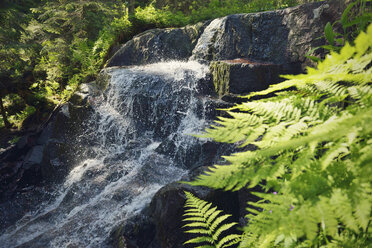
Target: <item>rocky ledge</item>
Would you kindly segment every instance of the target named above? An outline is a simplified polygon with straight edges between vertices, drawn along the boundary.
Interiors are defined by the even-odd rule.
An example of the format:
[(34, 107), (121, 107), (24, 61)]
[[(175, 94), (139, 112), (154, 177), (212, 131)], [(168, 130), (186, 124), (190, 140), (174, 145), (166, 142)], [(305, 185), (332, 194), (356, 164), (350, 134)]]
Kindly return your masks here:
[(108, 67), (146, 64), (166, 60), (195, 60), (207, 62), (221, 60), (232, 60), (238, 58), (244, 58), (281, 65), (283, 73), (297, 73), (312, 63), (304, 55), (313, 48), (321, 45), (324, 41), (316, 38), (322, 36), (324, 27), (327, 22), (333, 22), (339, 18), (345, 6), (345, 2), (338, 0), (334, 1), (311, 3), (281, 10), (247, 14), (235, 14), (190, 26), (182, 28), (150, 30), (136, 36), (121, 47), (107, 63)]

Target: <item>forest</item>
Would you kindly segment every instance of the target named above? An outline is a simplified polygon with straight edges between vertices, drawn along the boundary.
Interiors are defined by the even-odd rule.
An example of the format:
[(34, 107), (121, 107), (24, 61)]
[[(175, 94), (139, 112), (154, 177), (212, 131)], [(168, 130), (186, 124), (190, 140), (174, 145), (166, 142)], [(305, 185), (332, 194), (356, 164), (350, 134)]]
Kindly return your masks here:
[[(126, 199), (121, 206), (129, 212), (125, 190), (148, 190), (150, 178), (174, 173), (174, 180), (161, 178), (150, 186), (157, 186), (140, 214), (150, 218), (151, 225), (141, 219), (138, 225), (115, 223), (115, 230), (106, 235), (105, 240), (112, 239), (109, 247), (182, 247), (217, 248), (234, 247), (368, 247), (372, 245), (371, 231), (372, 211), (372, 58), (372, 0), (329, 0), (344, 7), (335, 20), (326, 15), (321, 35), (304, 41), (299, 36), (283, 50), (285, 55), (292, 56), (290, 63), (280, 53), (281, 43), (270, 40), (261, 44), (250, 37), (250, 43), (263, 45), (263, 50), (250, 48), (248, 53), (268, 59), (263, 62), (242, 58), (229, 58), (229, 52), (217, 51), (228, 35), (238, 40), (231, 49), (243, 53), (240, 44), (247, 36), (239, 36), (238, 20), (249, 20), (242, 26), (254, 33), (254, 25), (262, 27), (291, 12), (290, 7), (302, 5), (311, 9), (313, 18), (327, 2), (306, 0), (6, 0), (0, 1), (0, 163), (0, 211), (14, 205), (24, 206), (13, 196), (30, 188), (34, 198), (34, 185), (47, 188), (45, 196), (61, 201), (56, 205), (75, 204), (81, 197), (85, 208), (112, 188), (115, 193), (110, 199)], [(158, 64), (145, 65), (158, 48), (145, 36), (163, 37), (179, 31), (192, 41), (192, 58), (199, 57), (197, 65), (182, 61), (175, 73), (171, 89), (156, 84), (162, 74), (165, 61), (158, 59)], [(55, 134), (51, 134), (46, 144), (38, 142), (47, 130), (81, 90), (83, 86), (95, 91), (77, 112), (83, 109), (94, 121), (83, 121), (79, 130), (67, 149), (60, 140), (56, 148), (50, 148)], [(173, 243), (163, 236), (167, 229), (155, 214), (162, 211), (156, 203), (159, 195), (171, 202), (161, 191), (175, 180), (181, 185), (174, 197), (182, 197), (182, 213), (176, 224), (183, 236)], [(258, 81), (268, 77), (256, 73), (280, 73), (280, 80), (254, 90), (235, 92), (232, 83), (234, 63), (248, 64), (252, 68), (260, 66), (255, 72)], [(84, 232), (83, 238), (75, 242), (62, 240), (44, 241), (44, 236), (30, 236), (24, 247), (66, 247), (106, 247)], [(131, 160), (140, 164), (139, 174), (119, 194), (111, 184), (101, 185), (101, 178), (116, 184), (133, 172), (123, 170)], [(76, 163), (65, 168), (62, 183), (48, 184), (46, 177), (60, 173), (44, 172), (45, 156), (49, 159), (48, 165)], [(0, 215), (0, 230), (7, 230), (0, 240), (7, 244), (17, 244), (17, 233), (7, 229), (13, 222)], [(10, 154), (30, 132), (36, 140), (19, 160)], [(29, 183), (27, 171), (38, 145), (43, 155), (31, 177), (41, 177), (43, 182)], [(224, 202), (236, 194), (243, 195), (244, 203), (239, 202), (240, 218)], [(114, 58), (132, 60), (130, 50), (140, 50), (144, 63), (115, 64)], [(75, 159), (57, 160), (46, 152), (69, 153)], [(45, 217), (34, 205), (34, 216), (29, 227), (33, 230), (34, 221)], [(203, 121), (195, 121), (198, 105), (203, 105)], [(227, 15), (231, 15), (232, 34), (228, 33), (229, 24), (221, 24)], [(65, 215), (53, 210), (65, 219), (80, 209), (71, 207)], [(260, 12), (274, 11), (267, 15), (274, 20), (261, 20)], [(206, 118), (208, 100), (213, 121)], [(159, 41), (173, 46), (170, 36)], [(156, 226), (156, 234), (151, 234), (146, 225)], [(182, 80), (187, 81), (189, 87), (177, 88)], [(113, 106), (109, 111), (112, 116), (106, 117), (107, 102)], [(184, 70), (181, 81), (175, 75), (178, 70)], [(294, 28), (290, 32), (302, 34), (308, 32)], [(235, 15), (244, 13), (259, 13), (248, 17)], [(277, 43), (277, 51), (264, 48)], [(147, 46), (154, 46), (154, 52), (146, 53)], [(296, 16), (296, 24), (308, 25)], [(200, 187), (210, 190), (205, 198)], [(283, 17), (283, 27), (292, 21)], [(95, 225), (92, 232), (99, 233), (101, 228)], [(144, 245), (150, 234), (156, 237)], [(164, 66), (173, 70), (172, 61)], [(39, 206), (49, 206), (51, 199), (47, 201)], [(121, 86), (120, 80), (127, 82), (129, 86)], [(203, 81), (213, 86), (199, 86)], [(201, 123), (197, 128), (186, 125)], [(174, 171), (166, 166), (174, 163)], [(132, 203), (140, 205), (143, 198)], [(312, 3), (322, 7), (312, 9)], [(65, 131), (62, 140), (71, 133)], [(84, 190), (97, 193), (91, 196)], [(103, 79), (107, 72), (111, 79)], [(312, 44), (303, 48), (294, 46)], [(147, 165), (151, 170), (141, 171)], [(103, 80), (106, 88), (100, 89)], [(51, 219), (56, 223), (62, 219)]]

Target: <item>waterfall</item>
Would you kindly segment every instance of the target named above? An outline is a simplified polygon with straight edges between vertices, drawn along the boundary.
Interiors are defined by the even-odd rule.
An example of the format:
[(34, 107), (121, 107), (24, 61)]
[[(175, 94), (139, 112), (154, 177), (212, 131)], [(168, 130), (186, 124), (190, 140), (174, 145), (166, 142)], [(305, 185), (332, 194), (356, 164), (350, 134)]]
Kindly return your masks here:
[(150, 202), (153, 195), (165, 184), (178, 180), (187, 173), (190, 162), (189, 154), (200, 146), (205, 140), (192, 137), (188, 134), (198, 133), (206, 127), (208, 121), (205, 117), (205, 102), (198, 94), (198, 85), (208, 72), (208, 67), (193, 61), (185, 62), (174, 61), (126, 68), (109, 68), (105, 69), (111, 78), (106, 90), (99, 96), (92, 99), (93, 113), (85, 123), (85, 131), (76, 142), (82, 147), (81, 162), (75, 165), (62, 184), (57, 187), (51, 200), (42, 204), (37, 211), (27, 213), (16, 223), (5, 230), (0, 237), (0, 247), (105, 247), (105, 243), (113, 227), (138, 213)]

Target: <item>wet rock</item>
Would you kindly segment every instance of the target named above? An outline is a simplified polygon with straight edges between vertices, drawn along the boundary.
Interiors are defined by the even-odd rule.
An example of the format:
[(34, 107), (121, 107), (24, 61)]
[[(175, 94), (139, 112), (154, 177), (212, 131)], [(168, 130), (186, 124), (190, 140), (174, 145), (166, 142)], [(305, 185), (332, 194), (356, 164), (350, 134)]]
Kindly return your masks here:
[(281, 69), (279, 65), (265, 62), (260, 62), (243, 59), (234, 59), (236, 60), (215, 61), (210, 64), (210, 70), (213, 76), (214, 87), (216, 92), (220, 97), (229, 94), (246, 94), (255, 91), (265, 90), (270, 84), (279, 83), (279, 76)]
[(118, 66), (136, 65), (141, 64), (152, 63), (167, 60), (187, 60), (191, 55), (193, 49), (201, 33), (204, 29), (206, 23), (199, 23), (194, 25), (183, 27), (185, 28), (163, 29), (155, 29), (149, 30), (134, 37), (134, 38), (123, 45), (108, 62), (107, 67)]
[(52, 122), (49, 122), (46, 126), (41, 132), (41, 133), (36, 141), (37, 145), (42, 145), (46, 144), (49, 140), (51, 136), (52, 132), (53, 124)]
[(79, 87), (79, 90), (74, 93), (71, 97), (69, 101), (71, 103), (74, 105), (81, 106), (87, 105), (91, 97), (95, 97), (99, 95), (100, 95), (101, 91), (96, 83), (96, 81), (93, 81), (93, 82), (81, 84)]
[(148, 213), (149, 209), (144, 209), (141, 214), (135, 216), (131, 218), (114, 230), (110, 236), (109, 244), (110, 244), (115, 248), (142, 248), (146, 247), (161, 248), (156, 239), (156, 231), (155, 226), (153, 222)]
[[(234, 105), (234, 104), (224, 100), (225, 99), (211, 98), (206, 98), (204, 101), (203, 111), (201, 111), (204, 115), (207, 120), (216, 120), (214, 119), (218, 116), (225, 116), (226, 114), (226, 112), (222, 110), (225, 109), (235, 106)], [(236, 103), (236, 102), (237, 101), (233, 102)]]
[(150, 211), (156, 230), (156, 236), (160, 244), (160, 247), (170, 247), (174, 248), (183, 247), (183, 243), (187, 240), (187, 236), (182, 228), (184, 224), (182, 221), (184, 210), (184, 204), (186, 200), (184, 193), (185, 190), (192, 192), (200, 197), (205, 198), (211, 191), (210, 189), (198, 187), (199, 188), (193, 188), (185, 184), (173, 183), (164, 187), (156, 193), (151, 202), (149, 211)]
[(206, 77), (198, 81), (195, 88), (196, 92), (198, 96), (208, 97), (212, 97), (216, 96), (213, 83), (211, 79), (212, 74), (208, 74)]
[(236, 14), (213, 20), (205, 29), (193, 51), (192, 59), (204, 61), (221, 60), (229, 60), (239, 58), (247, 58), (281, 65), (285, 73), (297, 73), (312, 63), (306, 59), (305, 54), (313, 48), (321, 45), (324, 41), (313, 38), (322, 36), (324, 27), (328, 21), (333, 22), (339, 19), (343, 9), (339, 1), (332, 1), (330, 2), (319, 2), (306, 4), (281, 10), (247, 14)]
[[(45, 182), (52, 183), (56, 183), (62, 180), (69, 169), (69, 162), (78, 158), (77, 154), (78, 150), (76, 145), (78, 136), (84, 128), (84, 121), (91, 111), (89, 105), (82, 101), (73, 101), (70, 103), (64, 104), (55, 110), (48, 121), (43, 128), (39, 128), (40, 130), (32, 131), (23, 135), (16, 144), (4, 151), (0, 155), (0, 190), (0, 202), (7, 200), (13, 196), (18, 191), (33, 185), (40, 185)], [(75, 93), (87, 96), (97, 94), (99, 90), (94, 83), (81, 86), (81, 93)]]
[(32, 166), (36, 164), (40, 164), (41, 163), (43, 159), (43, 155), (44, 147), (43, 145), (38, 145), (36, 146), (35, 146), (29, 151), (24, 160), (23, 167), (24, 169), (28, 169)]
[[(23, 188), (19, 190), (15, 194), (9, 201), (0, 202), (0, 233), (3, 233), (3, 230), (20, 218), (26, 213), (30, 211), (35, 211), (39, 206), (41, 202), (49, 199), (52, 196), (46, 192), (44, 188), (40, 187), (26, 187), (28, 188)], [(31, 215), (23, 217), (29, 218), (33, 217)]]
[(155, 183), (159, 181), (163, 177), (171, 177), (173, 173), (173, 172), (172, 168), (168, 167), (171, 162), (172, 164), (172, 161), (171, 161), (164, 156), (156, 154), (151, 154), (147, 159), (143, 161), (143, 165), (140, 170), (140, 171), (137, 176), (139, 180), (145, 181), (145, 183)]
[(189, 191), (201, 198), (206, 199), (206, 198), (210, 199), (213, 195), (212, 190), (204, 187), (192, 187), (186, 184), (172, 183), (165, 186), (156, 193), (151, 202), (149, 207), (145, 208), (141, 213), (124, 222), (124, 223), (114, 230), (110, 237), (109, 243), (116, 248), (128, 247), (135, 248), (179, 248), (184, 247), (183, 244), (188, 238), (187, 234), (184, 233), (182, 220), (184, 211), (184, 205), (186, 198), (184, 194), (185, 190)]
[(42, 159), (41, 167), (42, 177), (46, 182), (53, 183), (61, 182), (66, 174), (70, 169), (71, 163), (80, 159), (81, 159), (78, 155), (81, 149), (78, 145), (78, 136), (84, 129), (84, 121), (91, 112), (92, 111), (89, 106), (74, 105), (69, 102), (61, 107), (61, 109), (53, 117), (51, 121), (41, 135), (39, 139), (43, 139), (44, 136), (49, 138), (44, 138), (46, 142)]
[(184, 247), (183, 243), (193, 237), (189, 234), (184, 233), (185, 229), (181, 227), (186, 223), (183, 222), (184, 206), (186, 199), (184, 191), (192, 192), (195, 196), (208, 201), (211, 202), (220, 209), (221, 209), (226, 213), (232, 214), (231, 221), (239, 221), (240, 217), (239, 194), (236, 192), (228, 192), (210, 189), (205, 187), (193, 187), (186, 184), (172, 183), (167, 185), (157, 192), (152, 201), (149, 208), (156, 231), (156, 238), (162, 248), (179, 248)]
[(193, 137), (189, 137), (190, 143), (179, 143), (180, 137), (177, 135), (171, 136), (165, 139), (161, 143), (156, 149), (157, 153), (163, 154), (171, 158), (178, 166), (189, 169), (193, 169), (202, 166), (210, 165), (216, 162), (217, 157), (223, 154), (225, 155), (232, 151), (226, 147), (230, 145), (221, 144), (214, 142), (209, 141), (191, 142), (191, 140), (199, 141), (198, 138)]

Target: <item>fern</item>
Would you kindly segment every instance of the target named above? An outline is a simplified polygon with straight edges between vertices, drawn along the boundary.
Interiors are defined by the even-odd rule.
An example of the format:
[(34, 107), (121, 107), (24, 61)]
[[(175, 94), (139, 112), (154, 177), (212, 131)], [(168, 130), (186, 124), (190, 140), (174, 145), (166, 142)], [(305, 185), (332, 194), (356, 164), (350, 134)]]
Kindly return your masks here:
[[(361, 33), (354, 42), (354, 46), (347, 44), (337, 53), (333, 52), (315, 68), (308, 68), (307, 74), (284, 76), (288, 80), (260, 92), (255, 92), (246, 97), (247, 101), (226, 110), (230, 117), (220, 117), (214, 126), (208, 129), (201, 136), (224, 142), (235, 143), (246, 150), (224, 158), (230, 165), (215, 165), (188, 184), (227, 190), (236, 190), (261, 186), (263, 192), (254, 193), (263, 200), (249, 203), (247, 218), (249, 222), (241, 239), (240, 247), (319, 247), (325, 245), (329, 247), (366, 247), (371, 244), (371, 240), (372, 178), (372, 66), (372, 24), (365, 33)], [(249, 101), (252, 96), (272, 94), (276, 96), (256, 101)], [(256, 149), (249, 149), (247, 145), (253, 145)]]
[(226, 224), (221, 224), (232, 215), (225, 214), (221, 215), (222, 211), (217, 209), (217, 207), (210, 208), (212, 204), (197, 198), (189, 192), (184, 192), (187, 198), (186, 202), (185, 207), (188, 208), (185, 212), (184, 217), (185, 222), (192, 222), (183, 226), (191, 229), (187, 230), (186, 233), (203, 234), (201, 236), (191, 239), (183, 244), (199, 244), (198, 248), (199, 247), (208, 248), (222, 248), (232, 246), (240, 241), (240, 235), (235, 234), (231, 234), (220, 238), (222, 233), (229, 230), (238, 223), (233, 222)]

